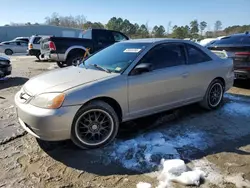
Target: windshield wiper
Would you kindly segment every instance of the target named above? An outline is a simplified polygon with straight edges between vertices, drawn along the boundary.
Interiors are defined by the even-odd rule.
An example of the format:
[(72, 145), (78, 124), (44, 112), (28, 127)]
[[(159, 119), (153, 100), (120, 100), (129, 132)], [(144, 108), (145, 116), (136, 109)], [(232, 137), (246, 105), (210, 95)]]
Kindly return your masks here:
[(95, 67), (99, 69), (100, 70), (102, 70), (108, 73), (111, 73), (111, 71), (103, 67), (96, 64), (88, 64)]

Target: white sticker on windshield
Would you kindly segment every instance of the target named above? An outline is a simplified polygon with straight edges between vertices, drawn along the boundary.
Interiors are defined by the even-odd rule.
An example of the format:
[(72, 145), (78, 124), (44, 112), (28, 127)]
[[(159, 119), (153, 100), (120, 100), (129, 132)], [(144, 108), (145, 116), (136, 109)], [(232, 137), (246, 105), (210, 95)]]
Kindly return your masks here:
[(125, 49), (124, 52), (127, 53), (137, 53), (141, 51), (141, 49), (133, 48), (128, 48), (130, 49)]
[(116, 71), (120, 71), (122, 69), (120, 67), (116, 67), (115, 70)]

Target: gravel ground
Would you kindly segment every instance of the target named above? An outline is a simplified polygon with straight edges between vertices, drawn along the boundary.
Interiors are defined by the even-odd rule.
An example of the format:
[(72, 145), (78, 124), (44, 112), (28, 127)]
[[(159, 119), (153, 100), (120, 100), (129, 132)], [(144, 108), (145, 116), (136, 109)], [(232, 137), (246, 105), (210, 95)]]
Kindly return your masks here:
[[(109, 146), (101, 149), (85, 151), (77, 149), (70, 141), (51, 143), (39, 141), (24, 132), (17, 122), (13, 98), (15, 94), (28, 79), (43, 72), (56, 68), (55, 63), (35, 62), (34, 57), (20, 56), (11, 57), (13, 65), (13, 73), (8, 79), (0, 81), (0, 167), (3, 171), (0, 175), (0, 187), (54, 187), (94, 187), (124, 187), (128, 188), (135, 187), (138, 182), (149, 182), (154, 187), (158, 185), (157, 177), (161, 159), (182, 158), (191, 168), (198, 167), (208, 174), (201, 187), (250, 187), (250, 83), (237, 81), (234, 86), (225, 96), (224, 105), (220, 109), (210, 112), (205, 111), (197, 105), (191, 105), (172, 112), (166, 112), (124, 124), (115, 142)], [(178, 184), (173, 184), (169, 187), (185, 187)]]

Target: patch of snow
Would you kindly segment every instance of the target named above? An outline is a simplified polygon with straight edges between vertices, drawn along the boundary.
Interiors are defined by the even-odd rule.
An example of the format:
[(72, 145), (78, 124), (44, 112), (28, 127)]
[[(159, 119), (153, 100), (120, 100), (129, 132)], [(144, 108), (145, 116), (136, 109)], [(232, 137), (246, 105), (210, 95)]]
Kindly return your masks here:
[(223, 107), (223, 111), (230, 114), (231, 115), (240, 115), (238, 114), (248, 116), (250, 115), (249, 110), (250, 112), (250, 107), (249, 103), (244, 103), (232, 102), (228, 102), (230, 103), (226, 103)]
[(182, 183), (180, 184), (187, 185), (194, 185), (199, 186), (200, 184), (200, 180), (205, 178), (205, 173), (201, 170), (197, 169), (193, 170), (189, 170), (183, 160), (178, 159), (168, 160), (164, 160), (163, 158), (162, 163), (163, 168), (162, 170), (158, 177), (159, 183), (158, 187), (156, 188), (165, 188), (171, 184), (171, 182)]
[(162, 167), (163, 165), (162, 175), (165, 174), (169, 174), (169, 173), (173, 174), (177, 176), (181, 175), (182, 173), (187, 171), (187, 169), (186, 165), (184, 161), (180, 159), (176, 159), (168, 160), (162, 159), (161, 162)]
[(157, 167), (159, 163), (162, 158), (170, 159), (177, 158), (181, 158), (178, 152), (178, 148), (182, 148), (186, 146), (189, 147), (193, 147), (198, 149), (202, 149), (207, 148), (206, 141), (206, 137), (205, 133), (201, 132), (196, 132), (186, 131), (183, 135), (179, 135), (174, 137), (169, 134), (164, 132), (164, 134), (158, 131), (154, 131), (156, 132), (147, 133), (139, 136), (133, 139), (128, 140), (124, 141), (118, 141), (112, 145), (108, 147), (108, 151), (107, 156), (109, 156), (110, 160), (114, 162), (114, 161), (122, 164), (125, 168), (142, 171), (147, 170), (151, 170)]
[(224, 96), (224, 98), (228, 99), (234, 102), (240, 102), (240, 103), (244, 102), (248, 102), (249, 104), (249, 97), (240, 95), (234, 94), (225, 93)]
[(205, 173), (203, 171), (199, 170), (192, 170), (194, 171), (190, 171), (184, 172), (179, 176), (170, 177), (170, 180), (173, 182), (182, 183), (180, 184), (187, 185), (194, 185), (199, 186), (200, 184), (200, 180), (205, 178)]
[(151, 184), (143, 182), (139, 182), (136, 186), (136, 188), (151, 188), (152, 187)]

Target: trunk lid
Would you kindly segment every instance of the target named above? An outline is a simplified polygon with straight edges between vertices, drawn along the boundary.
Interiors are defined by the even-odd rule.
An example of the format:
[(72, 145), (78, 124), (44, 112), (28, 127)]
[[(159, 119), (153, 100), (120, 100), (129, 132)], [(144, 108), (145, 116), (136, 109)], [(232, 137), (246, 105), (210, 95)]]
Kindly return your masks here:
[(234, 68), (237, 69), (249, 69), (250, 71), (250, 45), (245, 46), (241, 45), (231, 45), (233, 46), (225, 45), (221, 45), (219, 46), (211, 46), (207, 48), (211, 50), (212, 51), (225, 51), (230, 54), (230, 55), (234, 62)]

